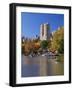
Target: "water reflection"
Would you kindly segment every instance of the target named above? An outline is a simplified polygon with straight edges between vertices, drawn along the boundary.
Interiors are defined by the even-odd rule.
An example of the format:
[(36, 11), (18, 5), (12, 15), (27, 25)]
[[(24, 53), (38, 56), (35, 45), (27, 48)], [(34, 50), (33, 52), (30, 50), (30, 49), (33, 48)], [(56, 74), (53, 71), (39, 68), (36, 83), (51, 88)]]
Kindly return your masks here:
[(40, 76), (49, 76), (62, 75), (64, 74), (64, 63), (62, 62), (58, 62), (54, 59), (49, 59), (48, 56), (41, 56), (31, 57), (22, 55), (22, 60), (21, 64), (22, 62), (21, 69), (21, 76), (23, 77), (27, 77)]

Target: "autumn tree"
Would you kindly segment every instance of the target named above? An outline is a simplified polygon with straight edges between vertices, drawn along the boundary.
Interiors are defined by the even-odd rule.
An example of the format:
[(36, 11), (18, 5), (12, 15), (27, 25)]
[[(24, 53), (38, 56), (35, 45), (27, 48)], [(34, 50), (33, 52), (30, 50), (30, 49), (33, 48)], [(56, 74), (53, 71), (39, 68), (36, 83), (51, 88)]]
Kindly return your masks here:
[(51, 44), (51, 48), (55, 50), (58, 50), (59, 52), (63, 52), (64, 50), (63, 51), (64, 47), (64, 27), (62, 27), (57, 30), (56, 31), (55, 33), (54, 31), (53, 38)]
[(63, 54), (64, 52), (64, 39), (61, 39), (59, 43), (60, 43), (60, 48), (58, 48), (58, 52)]

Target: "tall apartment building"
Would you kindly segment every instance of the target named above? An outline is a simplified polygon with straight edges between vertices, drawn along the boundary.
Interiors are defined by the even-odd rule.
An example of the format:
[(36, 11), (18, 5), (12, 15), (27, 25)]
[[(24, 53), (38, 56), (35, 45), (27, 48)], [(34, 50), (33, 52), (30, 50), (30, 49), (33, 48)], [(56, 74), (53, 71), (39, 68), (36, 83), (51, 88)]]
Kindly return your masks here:
[(50, 25), (47, 23), (43, 24), (41, 24), (40, 27), (40, 40), (48, 40), (50, 37)]

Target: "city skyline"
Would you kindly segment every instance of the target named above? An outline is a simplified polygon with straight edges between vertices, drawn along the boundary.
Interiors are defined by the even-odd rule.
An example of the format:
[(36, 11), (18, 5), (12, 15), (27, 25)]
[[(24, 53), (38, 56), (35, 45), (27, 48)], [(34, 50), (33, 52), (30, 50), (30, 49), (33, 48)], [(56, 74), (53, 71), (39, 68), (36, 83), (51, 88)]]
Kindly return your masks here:
[(21, 34), (22, 38), (24, 36), (27, 38), (36, 38), (36, 34), (38, 36), (40, 36), (40, 25), (46, 23), (48, 23), (50, 26), (50, 31), (52, 32), (58, 29), (58, 27), (64, 26), (64, 15), (62, 14), (51, 14), (37, 13), (32, 13), (22, 12), (21, 15), (21, 23), (22, 27), (21, 25), (22, 33), (21, 32), (22, 36)]

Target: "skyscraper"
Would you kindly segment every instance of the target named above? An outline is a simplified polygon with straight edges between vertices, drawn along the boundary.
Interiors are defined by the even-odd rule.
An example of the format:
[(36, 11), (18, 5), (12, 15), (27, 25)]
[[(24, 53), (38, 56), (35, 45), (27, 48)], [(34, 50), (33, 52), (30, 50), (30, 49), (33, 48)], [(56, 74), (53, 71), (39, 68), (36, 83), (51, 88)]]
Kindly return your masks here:
[(50, 25), (47, 23), (43, 24), (41, 24), (40, 27), (40, 40), (48, 40), (50, 37)]

